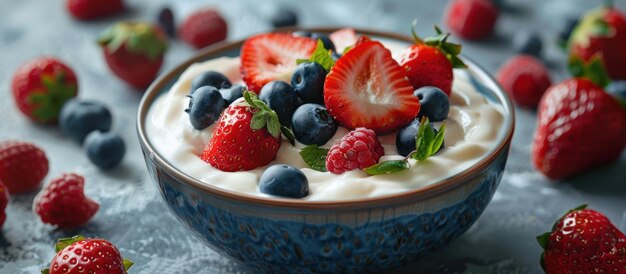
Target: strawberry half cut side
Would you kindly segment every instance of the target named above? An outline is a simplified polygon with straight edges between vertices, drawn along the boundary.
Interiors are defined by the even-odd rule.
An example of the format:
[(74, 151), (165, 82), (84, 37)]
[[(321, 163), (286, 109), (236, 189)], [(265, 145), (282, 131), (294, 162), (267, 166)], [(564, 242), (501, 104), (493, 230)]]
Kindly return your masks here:
[(317, 44), (313, 39), (302, 37), (297, 37), (287, 33), (266, 33), (253, 36), (247, 39), (242, 46), (240, 55), (241, 61), (241, 75), (249, 90), (258, 94), (262, 87), (267, 83), (274, 80), (281, 80), (286, 82), (290, 82), (293, 73), (297, 66), (296, 61), (299, 59), (308, 59), (314, 51)]
[(339, 59), (327, 76), (324, 88), (324, 100), (330, 114), (342, 125), (350, 129), (354, 129), (358, 127), (365, 127), (373, 130), (378, 134), (389, 133), (411, 122), (417, 115), (420, 109), (419, 99), (413, 95), (413, 88), (406, 77), (404, 69), (392, 58), (390, 51), (378, 41), (361, 41), (352, 49)]

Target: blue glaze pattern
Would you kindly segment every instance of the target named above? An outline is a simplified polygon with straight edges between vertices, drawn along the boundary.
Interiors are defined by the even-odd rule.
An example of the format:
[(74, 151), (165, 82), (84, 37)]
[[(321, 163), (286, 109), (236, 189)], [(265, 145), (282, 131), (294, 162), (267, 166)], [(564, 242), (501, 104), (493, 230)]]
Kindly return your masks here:
[[(272, 273), (352, 273), (375, 272), (395, 268), (424, 257), (446, 246), (463, 233), (475, 222), (489, 202), (502, 176), (509, 148), (503, 150), (488, 166), (465, 183), (438, 195), (404, 204), (392, 204), (364, 209), (322, 210), (311, 211), (282, 208), (260, 207), (202, 193), (179, 181), (158, 167), (150, 157), (146, 157), (149, 172), (158, 185), (162, 195), (172, 211), (212, 248), (242, 263), (257, 272)], [(431, 211), (417, 211), (416, 208), (429, 208), (440, 207)], [(461, 195), (465, 198), (450, 199)], [(361, 215), (367, 219), (358, 220)]]

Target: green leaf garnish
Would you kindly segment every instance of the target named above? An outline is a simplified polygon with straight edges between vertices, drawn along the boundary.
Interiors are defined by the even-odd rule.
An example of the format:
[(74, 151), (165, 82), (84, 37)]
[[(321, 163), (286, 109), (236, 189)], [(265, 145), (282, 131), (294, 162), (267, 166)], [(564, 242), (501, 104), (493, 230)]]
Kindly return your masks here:
[(309, 145), (304, 147), (300, 152), (301, 157), (310, 168), (318, 171), (327, 172), (325, 162), (326, 164), (326, 159), (329, 149), (321, 148), (316, 145)]
[(393, 173), (409, 168), (409, 165), (407, 159), (400, 160), (396, 160), (384, 161), (364, 169), (363, 170), (366, 174), (371, 175), (376, 175)]
[(445, 120), (442, 124), (437, 134), (434, 133), (434, 130), (431, 126), (427, 117), (422, 117), (416, 138), (416, 147), (417, 149), (408, 154), (404, 159), (384, 161), (363, 169), (364, 172), (369, 175), (376, 175), (393, 173), (410, 168), (409, 159), (413, 159), (418, 161), (422, 161), (437, 153), (444, 141), (446, 125)]
[(568, 64), (568, 69), (572, 76), (581, 78), (585, 78), (591, 81), (598, 86), (604, 88), (609, 84), (611, 80), (605, 68), (601, 55), (597, 54), (591, 57), (587, 63), (586, 63), (580, 58), (573, 55), (569, 57)]
[(442, 125), (438, 133), (436, 135), (432, 127), (431, 127), (429, 119), (425, 116), (421, 120), (416, 139), (416, 153), (412, 153), (412, 158), (418, 161), (423, 161), (427, 159), (438, 151), (441, 146), (443, 142), (446, 127), (445, 126), (445, 121)]
[(43, 269), (41, 271), (42, 274), (49, 274), (49, 269), (47, 268)]
[(288, 140), (292, 146), (295, 146), (295, 137), (293, 133), (290, 129), (286, 127), (281, 125), (280, 129), (282, 133)]
[(446, 57), (451, 63), (454, 68), (465, 68), (468, 66), (457, 56), (461, 53), (462, 47), (460, 44), (452, 43), (447, 41), (451, 33), (443, 33), (437, 25), (433, 25), (437, 35), (432, 37), (428, 37), (422, 40), (416, 33), (417, 20), (413, 20), (411, 32), (416, 44), (423, 44), (435, 47), (439, 49)]
[(296, 63), (299, 64), (306, 62), (315, 62), (319, 64), (328, 72), (334, 66), (335, 62), (331, 55), (330, 50), (326, 49), (321, 39), (318, 39), (316, 48), (309, 59), (300, 59), (296, 60)]

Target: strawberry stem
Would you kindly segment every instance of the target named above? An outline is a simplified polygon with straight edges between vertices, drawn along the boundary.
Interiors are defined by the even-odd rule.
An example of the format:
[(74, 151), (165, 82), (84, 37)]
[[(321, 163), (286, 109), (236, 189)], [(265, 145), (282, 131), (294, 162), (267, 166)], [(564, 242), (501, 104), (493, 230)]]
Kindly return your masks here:
[(412, 36), (415, 41), (416, 44), (424, 44), (423, 40), (420, 38), (419, 37), (416, 32), (417, 23), (417, 19), (415, 19), (412, 21), (412, 25), (411, 32)]

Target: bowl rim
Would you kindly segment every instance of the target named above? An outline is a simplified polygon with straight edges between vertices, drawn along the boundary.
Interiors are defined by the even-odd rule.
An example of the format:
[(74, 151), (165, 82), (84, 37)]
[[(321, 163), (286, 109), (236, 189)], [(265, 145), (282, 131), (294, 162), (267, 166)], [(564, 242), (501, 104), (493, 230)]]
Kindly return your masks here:
[[(503, 137), (497, 141), (497, 148), (465, 170), (437, 182), (418, 188), (398, 193), (346, 200), (315, 201), (264, 197), (227, 190), (201, 181), (190, 176), (176, 168), (159, 154), (147, 137), (145, 128), (147, 115), (152, 104), (163, 88), (171, 81), (178, 78), (189, 66), (195, 63), (206, 60), (211, 56), (217, 56), (222, 52), (239, 48), (246, 38), (240, 40), (223, 42), (201, 49), (190, 58), (159, 76), (148, 88), (142, 97), (138, 108), (137, 123), (137, 131), (140, 143), (144, 151), (144, 157), (150, 156), (155, 162), (155, 164), (186, 185), (203, 193), (243, 203), (253, 203), (260, 206), (308, 210), (325, 209), (346, 209), (361, 208), (401, 203), (407, 201), (413, 201), (420, 198), (425, 199), (462, 185), (479, 171), (486, 169), (509, 145), (513, 135), (515, 124), (515, 111), (512, 101), (495, 79), (487, 73), (485, 69), (466, 57), (461, 57), (475, 75), (490, 82), (497, 88), (494, 93), (503, 104), (503, 110), (511, 115), (504, 115), (504, 124), (506, 131)], [(414, 42), (411, 37), (400, 34), (367, 29), (353, 28), (356, 32), (360, 34), (405, 42)], [(342, 27), (322, 27), (320, 28), (281, 28), (272, 32), (283, 32), (304, 31), (329, 33)]]

